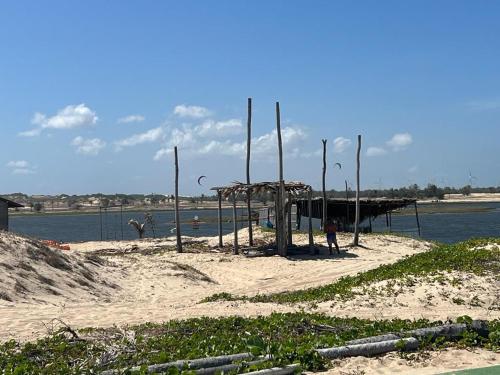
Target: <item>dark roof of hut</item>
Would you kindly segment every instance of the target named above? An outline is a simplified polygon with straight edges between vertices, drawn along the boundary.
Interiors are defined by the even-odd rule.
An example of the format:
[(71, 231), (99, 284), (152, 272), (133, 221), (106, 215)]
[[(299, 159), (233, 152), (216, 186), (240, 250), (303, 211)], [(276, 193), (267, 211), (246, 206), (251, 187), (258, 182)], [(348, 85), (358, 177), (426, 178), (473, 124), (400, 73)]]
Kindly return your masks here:
[(0, 197), (0, 201), (7, 203), (9, 209), (10, 208), (17, 208), (24, 207), (23, 205), (10, 200), (2, 197)]
[[(403, 208), (407, 206), (415, 204), (416, 199), (398, 199), (378, 198), (374, 199), (366, 198), (360, 200), (360, 222), (370, 217), (374, 218), (392, 211)], [(355, 220), (355, 213), (356, 201), (353, 199), (348, 200), (335, 198), (336, 199), (327, 199), (327, 217), (332, 218), (353, 224)], [(314, 198), (312, 201), (312, 217), (322, 219), (323, 198)], [(297, 214), (303, 216), (309, 216), (308, 209), (307, 199), (296, 199), (295, 202), (297, 206)]]
[[(279, 181), (273, 182), (260, 182), (248, 184), (236, 181), (231, 185), (219, 187), (212, 187), (211, 190), (221, 192), (223, 197), (226, 198), (233, 193), (237, 194), (244, 194), (251, 190), (251, 193), (259, 193), (271, 191), (272, 192), (278, 189), (280, 184)], [(290, 181), (284, 183), (285, 191), (295, 195), (308, 191), (311, 187), (301, 182)]]

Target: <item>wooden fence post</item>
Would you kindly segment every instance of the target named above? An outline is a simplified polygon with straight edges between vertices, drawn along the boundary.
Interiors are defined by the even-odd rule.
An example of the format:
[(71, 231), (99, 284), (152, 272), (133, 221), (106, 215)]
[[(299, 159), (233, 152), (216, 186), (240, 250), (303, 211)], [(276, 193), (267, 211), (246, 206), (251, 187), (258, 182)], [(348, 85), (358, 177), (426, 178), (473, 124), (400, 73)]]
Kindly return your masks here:
[(181, 228), (180, 224), (179, 205), (179, 193), (178, 188), (179, 170), (178, 155), (177, 146), (174, 147), (175, 165), (175, 211), (176, 233), (176, 244), (177, 252), (181, 253), (182, 251)]
[(360, 196), (359, 198), (360, 192), (360, 163), (361, 141), (361, 135), (358, 135), (357, 156), (357, 163), (356, 180), (357, 184), (356, 189), (356, 210), (354, 236), (353, 243), (354, 247), (359, 245), (359, 235), (360, 227), (359, 229), (360, 215)]
[(238, 253), (238, 237), (237, 218), (236, 200), (236, 196), (235, 192), (232, 192), (231, 197), (232, 197), (233, 205), (233, 225), (234, 235), (233, 250), (233, 254), (237, 255)]
[(313, 230), (312, 223), (312, 188), (310, 185), (307, 191), (308, 207), (308, 235), (310, 252), (312, 255), (315, 251), (314, 246)]
[(218, 226), (219, 244), (219, 248), (222, 248), (223, 246), (223, 240), (222, 235), (223, 237), (222, 230), (222, 192), (219, 190), (217, 190), (218, 200)]
[(421, 235), (421, 230), (419, 218), (417, 206), (417, 202), (415, 201), (414, 205), (415, 209), (416, 218), (418, 230), (418, 234), (420, 238)]
[(293, 242), (292, 225), (292, 194), (288, 191), (287, 200), (288, 200), (287, 205), (287, 234), (288, 238), (287, 240), (288, 246), (291, 246)]

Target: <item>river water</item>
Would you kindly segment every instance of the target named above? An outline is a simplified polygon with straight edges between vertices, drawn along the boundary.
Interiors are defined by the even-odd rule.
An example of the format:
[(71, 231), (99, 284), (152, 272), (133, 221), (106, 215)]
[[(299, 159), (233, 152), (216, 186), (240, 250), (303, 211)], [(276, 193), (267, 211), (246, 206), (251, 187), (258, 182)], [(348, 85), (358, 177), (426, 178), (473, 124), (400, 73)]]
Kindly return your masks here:
[[(63, 242), (72, 242), (98, 240), (133, 239), (138, 237), (134, 229), (127, 224), (129, 219), (134, 219), (144, 223), (144, 212), (136, 212), (124, 211), (122, 216), (119, 212), (109, 212), (101, 214), (51, 215), (28, 215), (10, 216), (10, 230), (16, 232), (43, 239), (51, 239)], [(420, 214), (421, 238), (447, 243), (453, 243), (475, 237), (500, 237), (500, 203), (473, 203), (466, 206), (476, 211), (472, 212), (446, 213), (425, 213), (425, 205), (420, 206), (424, 212)], [(194, 236), (214, 236), (218, 234), (216, 210), (187, 210), (181, 212), (181, 231), (183, 235)], [(147, 226), (146, 237), (174, 236), (174, 213), (170, 211), (151, 211), (155, 224), (154, 235), (151, 227)], [(414, 236), (418, 236), (415, 216), (408, 209), (407, 214), (392, 216), (392, 231)], [(230, 233), (234, 227), (231, 221), (232, 209), (223, 209), (223, 234)], [(375, 219), (372, 224), (373, 231), (378, 232), (388, 231), (385, 216)], [(198, 229), (193, 226), (192, 220), (197, 215), (200, 222)], [(460, 212), (465, 205), (460, 203), (455, 205)], [(319, 220), (314, 220), (314, 227), (319, 229)], [(238, 223), (239, 228), (246, 226), (244, 220)], [(246, 209), (238, 209), (238, 214), (242, 216)], [(449, 210), (454, 204), (446, 203), (445, 207)], [(440, 210), (434, 206), (433, 211)]]

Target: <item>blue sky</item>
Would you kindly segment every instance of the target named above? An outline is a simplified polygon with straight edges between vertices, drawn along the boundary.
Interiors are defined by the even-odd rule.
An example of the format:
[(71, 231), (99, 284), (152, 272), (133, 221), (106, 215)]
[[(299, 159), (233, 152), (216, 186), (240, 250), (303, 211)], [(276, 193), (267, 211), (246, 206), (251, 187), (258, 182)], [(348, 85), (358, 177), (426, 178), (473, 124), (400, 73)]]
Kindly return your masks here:
[[(246, 100), (254, 98), (252, 180), (277, 179), (274, 103), (280, 100), (285, 144), (285, 178), (306, 181), (319, 189), (321, 177), (321, 138), (328, 138), (328, 188), (341, 188), (345, 180), (354, 181), (356, 134), (363, 135), (362, 187), (392, 187), (413, 183), (464, 186), (471, 170), (476, 186), (500, 185), (498, 146), (500, 138), (500, 1), (89, 1), (0, 1), (0, 123), (2, 143), (0, 150), (0, 192), (49, 193), (169, 193), (173, 191), (173, 145), (178, 144), (181, 167), (181, 194), (209, 194), (208, 187), (245, 179)], [(198, 175), (207, 175), (204, 188), (195, 184)], [(342, 170), (332, 168), (335, 161), (343, 164)]]

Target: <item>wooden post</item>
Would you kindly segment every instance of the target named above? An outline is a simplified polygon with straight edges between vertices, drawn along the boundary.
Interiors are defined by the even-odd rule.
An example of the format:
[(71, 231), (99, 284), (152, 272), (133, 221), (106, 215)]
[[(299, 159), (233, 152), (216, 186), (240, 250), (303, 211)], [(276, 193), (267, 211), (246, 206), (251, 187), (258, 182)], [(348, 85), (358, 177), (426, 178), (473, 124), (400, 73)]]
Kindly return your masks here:
[(417, 203), (416, 200), (414, 204), (415, 210), (416, 218), (418, 230), (418, 234), (420, 238), (421, 235), (421, 229), (419, 219), (418, 211), (417, 207)]
[(288, 216), (287, 217), (288, 220), (287, 225), (287, 236), (288, 234), (287, 245), (291, 246), (293, 242), (292, 243), (293, 238), (292, 233), (292, 195), (289, 191), (288, 193), (287, 212)]
[(389, 211), (389, 231), (392, 232), (392, 211)]
[(348, 184), (347, 180), (345, 180), (346, 196), (346, 230), (344, 231), (348, 232), (348, 229), (350, 225), (350, 214), (349, 199), (348, 188)]
[(326, 160), (326, 147), (327, 141), (326, 139), (322, 139), (323, 147), (323, 159), (322, 180), (322, 195), (323, 199), (322, 204), (322, 220), (321, 224), (323, 228), (326, 224), (327, 218), (327, 209), (326, 188), (326, 173), (327, 169)]
[(182, 251), (181, 229), (180, 225), (179, 204), (179, 195), (178, 186), (179, 172), (178, 155), (177, 146), (174, 147), (175, 167), (175, 211), (176, 233), (176, 242), (177, 252), (181, 253)]
[(103, 238), (103, 232), (102, 215), (102, 208), (103, 207), (99, 206), (99, 210), (100, 224), (100, 239), (102, 242)]
[(279, 102), (276, 102), (276, 110), (277, 132), (278, 145), (279, 167), (279, 185), (278, 189), (277, 200), (276, 225), (276, 230), (278, 253), (283, 256), (287, 256), (287, 251), (285, 217), (284, 207), (285, 193), (285, 189), (283, 175), (283, 157), (282, 142), (280, 118), (280, 109)]
[(222, 228), (222, 192), (219, 190), (217, 190), (218, 200), (218, 226), (219, 244), (219, 248), (222, 248), (223, 246), (223, 240), (222, 235), (223, 237)]
[(356, 191), (356, 208), (355, 225), (353, 243), (354, 247), (359, 245), (359, 233), (360, 227), (359, 229), (360, 213), (360, 196), (359, 198), (360, 192), (360, 163), (361, 141), (361, 135), (358, 135), (357, 158), (357, 167), (356, 178), (357, 182)]
[(307, 192), (308, 206), (308, 230), (309, 246), (311, 254), (313, 254), (315, 249), (314, 248), (313, 230), (312, 223), (312, 187), (309, 187)]
[(236, 199), (236, 194), (232, 191), (231, 198), (232, 196), (233, 206), (233, 223), (234, 237), (233, 250), (233, 254), (237, 255), (238, 253), (238, 237), (237, 218)]
[[(250, 184), (250, 163), (251, 141), (251, 128), (252, 106), (252, 99), (248, 97), (248, 106), (247, 129), (247, 149), (246, 168), (246, 172), (247, 184)], [(251, 199), (251, 189), (247, 189), (247, 213), (248, 219), (249, 241), (249, 245), (253, 247), (253, 233), (252, 222)]]

